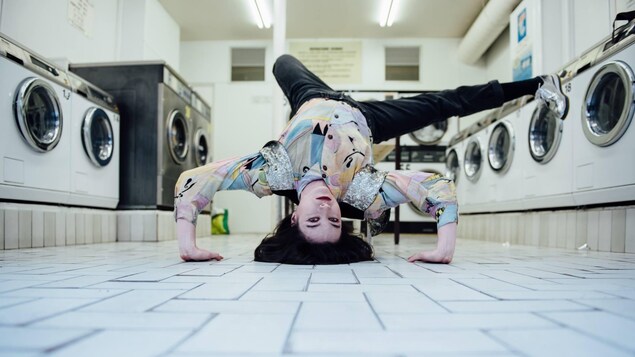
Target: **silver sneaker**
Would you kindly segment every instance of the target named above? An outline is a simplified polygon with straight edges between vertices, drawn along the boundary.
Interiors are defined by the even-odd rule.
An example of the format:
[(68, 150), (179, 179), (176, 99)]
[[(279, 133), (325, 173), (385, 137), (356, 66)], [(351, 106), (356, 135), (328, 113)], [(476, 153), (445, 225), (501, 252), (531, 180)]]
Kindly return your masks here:
[(535, 97), (544, 102), (547, 107), (557, 115), (559, 119), (565, 119), (569, 108), (569, 100), (562, 90), (560, 79), (557, 75), (553, 74), (545, 75), (541, 77), (544, 83), (540, 86), (536, 92)]

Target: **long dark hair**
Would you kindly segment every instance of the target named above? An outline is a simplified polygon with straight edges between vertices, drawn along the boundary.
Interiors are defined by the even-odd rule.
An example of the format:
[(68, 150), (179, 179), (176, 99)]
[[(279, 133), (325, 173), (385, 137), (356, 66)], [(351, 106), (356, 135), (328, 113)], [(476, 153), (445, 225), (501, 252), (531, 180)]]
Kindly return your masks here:
[(372, 260), (373, 256), (372, 247), (360, 237), (352, 233), (352, 228), (343, 225), (340, 239), (334, 243), (315, 243), (308, 241), (300, 231), (298, 225), (291, 225), (291, 215), (287, 215), (278, 225), (273, 232), (266, 236), (255, 250), (254, 255), (256, 261), (265, 262), (275, 262), (279, 263), (312, 265), (317, 264), (342, 264)]

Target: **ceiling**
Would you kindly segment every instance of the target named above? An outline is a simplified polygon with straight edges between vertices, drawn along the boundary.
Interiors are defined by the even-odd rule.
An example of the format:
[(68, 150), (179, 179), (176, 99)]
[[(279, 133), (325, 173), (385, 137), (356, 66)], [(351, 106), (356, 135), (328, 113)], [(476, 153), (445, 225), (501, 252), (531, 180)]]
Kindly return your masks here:
[[(462, 38), (488, 0), (400, 0), (393, 26), (381, 28), (378, 23), (380, 10), (383, 0), (287, 0), (287, 14), (286, 37), (291, 39), (298, 38)], [(260, 29), (256, 26), (250, 6), (250, 0), (158, 0), (181, 28), (181, 41), (232, 40), (254, 40), (271, 39), (273, 35), (272, 29)], [(263, 0), (267, 7), (272, 12), (273, 0)]]

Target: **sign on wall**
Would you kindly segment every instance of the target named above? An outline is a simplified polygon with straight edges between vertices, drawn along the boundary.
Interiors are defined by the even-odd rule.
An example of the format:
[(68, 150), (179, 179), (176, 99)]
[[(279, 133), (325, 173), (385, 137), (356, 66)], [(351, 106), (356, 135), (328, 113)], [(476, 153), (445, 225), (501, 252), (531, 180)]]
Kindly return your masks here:
[(348, 84), (361, 83), (361, 51), (362, 45), (360, 41), (344, 42), (315, 42), (291, 42), (290, 47), (290, 53), (297, 58), (309, 69), (328, 84), (337, 84), (344, 83)]
[(512, 44), (511, 42), (512, 70), (512, 77), (514, 81), (522, 80), (532, 78), (534, 66), (534, 57), (533, 40), (529, 31), (535, 32), (533, 19), (533, 12), (529, 10), (524, 1), (518, 6), (510, 16), (510, 25)]
[(68, 0), (68, 12), (67, 14), (69, 23), (81, 31), (84, 35), (88, 37), (92, 37), (92, 33), (94, 16), (94, 6), (90, 0)]

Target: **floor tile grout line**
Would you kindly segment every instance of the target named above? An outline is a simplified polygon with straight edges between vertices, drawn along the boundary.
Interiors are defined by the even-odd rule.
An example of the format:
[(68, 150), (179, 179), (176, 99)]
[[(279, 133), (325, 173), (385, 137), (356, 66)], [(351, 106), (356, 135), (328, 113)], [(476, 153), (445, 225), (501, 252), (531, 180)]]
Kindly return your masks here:
[(503, 300), (491, 294), (480, 290), (465, 284), (459, 281), (454, 280), (453, 278), (449, 278), (449, 280), (454, 282), (465, 287), (482, 294), (490, 297), (496, 300), (497, 301), (503, 301)]
[[(635, 316), (632, 317), (624, 315), (620, 315), (612, 311), (603, 309), (604, 308), (599, 308), (595, 306), (589, 305), (583, 302), (579, 301), (581, 299), (568, 299), (565, 301), (569, 301), (573, 303), (588, 307), (593, 311), (598, 311), (603, 312), (610, 315), (626, 319), (626, 320), (630, 320), (635, 322)], [(626, 299), (610, 299), (613, 300), (619, 300), (632, 301), (634, 300)]]
[[(183, 291), (182, 293), (175, 296), (171, 298), (166, 300), (159, 304), (147, 310), (149, 312), (153, 311), (157, 308), (173, 300), (187, 300), (185, 299), (179, 299), (180, 296), (200, 287), (206, 284), (202, 282), (200, 283), (190, 289)], [(192, 283), (195, 284), (197, 283)]]
[(246, 290), (244, 292), (234, 299), (230, 299), (236, 301), (240, 300), (245, 294), (246, 294), (250, 291), (258, 284), (264, 279), (264, 277), (260, 277), (260, 279), (259, 279), (254, 283)]
[[(98, 299), (95, 301), (91, 301), (88, 299), (87, 303), (80, 305), (68, 310), (60, 311), (56, 313), (42, 317), (20, 324), (15, 325), (13, 326), (28, 327), (32, 327), (28, 325), (30, 325), (64, 314), (71, 312), (75, 312), (76, 311), (98, 303), (110, 299), (114, 297), (123, 295), (128, 292), (133, 290), (126, 290), (118, 294), (109, 297), (105, 299)], [(48, 298), (39, 298), (38, 300), (45, 300)]]
[(303, 302), (301, 301), (300, 301), (293, 318), (285, 339), (284, 343), (282, 347), (282, 354), (289, 354), (291, 353), (289, 343), (290, 345), (290, 342), (291, 336), (295, 327), (300, 312), (303, 306)]
[[(26, 301), (23, 301), (12, 304), (7, 305), (0, 307), (0, 311), (6, 308), (12, 308), (19, 305), (26, 303), (32, 302), (36, 300), (43, 298), (41, 297), (30, 297), (30, 299)], [(8, 296), (11, 297), (13, 296)], [(0, 297), (2, 297), (1, 295)]]
[(308, 277), (307, 282), (303, 290), (301, 291), (305, 292), (308, 292), (308, 290), (310, 286), (313, 275), (313, 272), (311, 272)]
[(373, 313), (381, 327), (383, 331), (386, 331), (387, 330), (385, 325), (381, 319), (379, 315), (373, 306), (366, 292), (364, 292), (362, 293), (369, 307)]
[[(546, 320), (547, 320), (561, 327), (561, 329), (575, 331), (575, 332), (602, 343), (603, 344), (611, 346), (623, 351), (630, 353), (635, 352), (635, 350), (628, 349), (628, 348), (617, 344), (613, 341), (607, 340), (601, 337), (579, 329), (574, 326), (568, 325), (559, 321), (553, 319), (547, 316), (543, 316), (544, 312), (535, 312), (535, 314)], [(603, 312), (602, 310), (596, 309), (589, 312)]]
[(404, 278), (404, 276), (398, 272), (394, 270), (390, 267), (386, 265), (384, 265), (385, 269), (386, 267), (387, 269), (398, 277), (400, 278)]
[(362, 285), (353, 268), (350, 269), (350, 270), (352, 274), (355, 279), (356, 283), (352, 284), (355, 285)]
[(529, 357), (531, 356), (527, 354), (515, 349), (514, 346), (511, 345), (504, 340), (501, 339), (495, 336), (491, 333), (491, 329), (479, 329), (481, 332), (502, 346), (509, 352), (513, 353), (513, 354), (525, 357)]
[(165, 356), (171, 354), (176, 350), (184, 343), (191, 338), (197, 333), (211, 322), (215, 318), (221, 314), (215, 313), (211, 313), (206, 320), (202, 322), (199, 326), (191, 330), (190, 333), (185, 336), (166, 351), (162, 353), (158, 354), (158, 356)]
[(44, 349), (44, 353), (47, 354), (57, 351), (61, 350), (72, 345), (81, 341), (97, 335), (103, 332), (105, 330), (103, 329), (94, 329), (89, 332), (83, 335), (67, 341), (59, 345), (57, 345), (47, 349)]
[(429, 296), (419, 289), (414, 286), (415, 285), (410, 285), (412, 288), (420, 293), (440, 307), (445, 310), (449, 313), (454, 313), (450, 309), (444, 306), (441, 302), (434, 299)]

